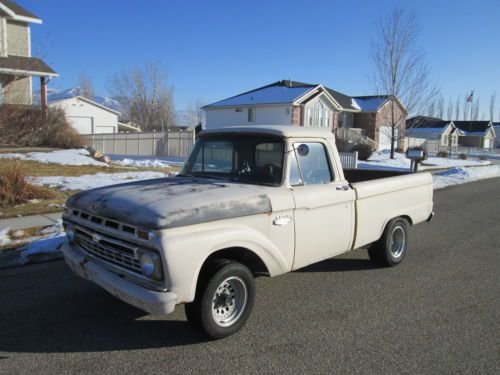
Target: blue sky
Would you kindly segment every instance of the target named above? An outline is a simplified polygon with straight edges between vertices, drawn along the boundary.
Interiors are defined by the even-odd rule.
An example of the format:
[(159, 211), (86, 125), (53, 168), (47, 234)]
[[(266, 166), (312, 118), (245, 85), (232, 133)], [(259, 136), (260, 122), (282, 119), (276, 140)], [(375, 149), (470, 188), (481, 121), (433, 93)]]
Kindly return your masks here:
[(481, 111), (487, 112), (491, 93), (497, 91), (497, 109), (500, 105), (500, 0), (410, 1), (286, 1), (232, 1), (88, 0), (84, 1), (52, 0), (16, 0), (44, 20), (43, 25), (32, 25), (33, 54), (41, 57), (59, 73), (60, 77), (51, 82), (52, 87), (63, 89), (76, 86), (79, 73), (91, 75), (97, 95), (107, 95), (106, 84), (112, 74), (123, 69), (140, 65), (149, 59), (161, 61), (175, 90), (175, 102), (178, 110), (184, 109), (189, 101), (197, 99), (212, 102), (281, 79), (288, 79), (323, 84), (350, 95), (370, 94), (372, 90), (368, 77), (371, 68), (368, 45), (377, 17), (391, 11), (395, 5), (402, 5), (417, 12), (422, 27), (419, 41), (426, 53), (433, 80), (440, 88), (444, 96), (456, 98), (458, 93), (464, 95), (473, 88), (481, 98)]

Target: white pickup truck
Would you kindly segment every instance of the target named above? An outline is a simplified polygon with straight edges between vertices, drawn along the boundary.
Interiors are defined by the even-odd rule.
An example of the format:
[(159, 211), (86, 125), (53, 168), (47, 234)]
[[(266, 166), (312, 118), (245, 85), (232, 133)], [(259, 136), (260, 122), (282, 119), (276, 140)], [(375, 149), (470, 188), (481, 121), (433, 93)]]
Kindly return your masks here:
[(253, 307), (255, 295), (254, 277), (261, 275), (273, 277), (367, 245), (369, 257), (379, 265), (394, 266), (401, 262), (407, 250), (409, 229), (413, 225), (431, 220), (433, 213), (433, 191), (431, 174), (425, 173), (397, 173), (355, 170), (343, 171), (332, 133), (326, 130), (287, 126), (256, 126), (252, 127), (235, 127), (203, 132), (178, 176), (123, 184), (85, 191), (69, 198), (63, 219), (68, 239), (63, 251), (66, 261), (75, 273), (96, 283), (118, 298), (149, 313), (164, 314), (172, 312), (176, 305), (184, 304), (187, 319), (212, 338), (220, 338), (235, 333), (244, 325)]

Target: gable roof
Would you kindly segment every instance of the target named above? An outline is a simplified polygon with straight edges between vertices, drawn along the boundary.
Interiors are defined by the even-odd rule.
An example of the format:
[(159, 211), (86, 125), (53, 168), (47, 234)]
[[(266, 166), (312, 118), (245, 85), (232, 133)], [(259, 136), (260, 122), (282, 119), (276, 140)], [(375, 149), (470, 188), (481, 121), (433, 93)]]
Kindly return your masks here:
[(0, 0), (0, 9), (13, 19), (20, 21), (36, 23), (42, 23), (41, 19), (18, 4), (13, 1), (9, 0)]
[(366, 112), (375, 112), (379, 110), (389, 99), (389, 95), (376, 95), (372, 96), (356, 96), (352, 98), (361, 111)]
[(351, 97), (319, 84), (312, 84), (289, 80), (281, 80), (259, 88), (219, 101), (215, 102), (203, 107), (205, 109), (236, 106), (253, 105), (291, 104), (298, 100), (309, 92), (318, 88), (324, 88), (327, 94), (331, 96), (342, 109), (356, 111), (360, 110), (353, 105)]
[(411, 118), (406, 121), (406, 128), (409, 129), (424, 128), (443, 129), (451, 123), (452, 121), (443, 120), (438, 118), (423, 116), (416, 116)]
[(82, 96), (76, 96), (72, 97), (64, 98), (52, 101), (48, 104), (50, 105), (67, 101), (75, 99), (80, 100), (97, 107), (110, 112), (119, 116), (121, 113), (110, 108), (100, 104), (94, 101), (89, 99)]
[(455, 126), (459, 129), (461, 135), (485, 135), (489, 131), (492, 126), (492, 121), (454, 121)]

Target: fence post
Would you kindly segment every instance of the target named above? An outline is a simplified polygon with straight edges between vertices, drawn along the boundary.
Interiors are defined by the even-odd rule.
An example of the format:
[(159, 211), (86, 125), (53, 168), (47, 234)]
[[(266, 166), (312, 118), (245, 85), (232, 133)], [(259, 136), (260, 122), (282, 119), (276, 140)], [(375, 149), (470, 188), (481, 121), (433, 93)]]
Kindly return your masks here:
[(155, 157), (156, 155), (156, 132), (157, 131), (153, 130), (153, 139), (152, 137), (153, 142), (152, 153)]
[(113, 133), (113, 154), (116, 154), (116, 133)]
[(358, 167), (358, 151), (355, 151), (354, 154), (354, 169), (357, 169)]
[(104, 135), (101, 135), (102, 145), (102, 154), (105, 154), (105, 139)]
[(176, 156), (181, 157), (181, 153), (182, 141), (182, 129), (179, 133), (178, 131), (179, 146), (178, 151), (178, 155)]
[(166, 137), (166, 139), (165, 143), (166, 147), (165, 148), (166, 156), (170, 156), (169, 151), (169, 145), (170, 135), (169, 130), (168, 128), (166, 133), (164, 133), (164, 141)]
[(125, 132), (125, 155), (129, 156), (128, 155), (128, 132), (129, 131)]
[(137, 133), (137, 142), (138, 156), (140, 156), (140, 142), (139, 133)]

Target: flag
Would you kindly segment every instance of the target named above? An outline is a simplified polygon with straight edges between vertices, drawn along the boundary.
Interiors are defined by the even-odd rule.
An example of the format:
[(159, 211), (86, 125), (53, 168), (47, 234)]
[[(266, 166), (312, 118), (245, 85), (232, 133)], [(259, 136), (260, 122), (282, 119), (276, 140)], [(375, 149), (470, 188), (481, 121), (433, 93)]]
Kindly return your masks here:
[(473, 93), (472, 91), (468, 97), (467, 96), (466, 102), (468, 102), (472, 103), (473, 99)]

